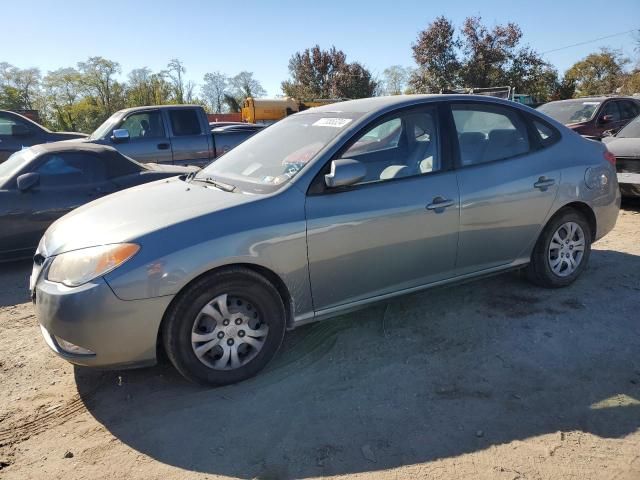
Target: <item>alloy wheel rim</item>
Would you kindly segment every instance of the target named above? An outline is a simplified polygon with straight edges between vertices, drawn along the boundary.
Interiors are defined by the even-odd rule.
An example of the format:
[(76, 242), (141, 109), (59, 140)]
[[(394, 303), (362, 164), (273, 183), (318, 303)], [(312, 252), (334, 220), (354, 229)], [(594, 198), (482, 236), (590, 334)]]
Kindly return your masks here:
[(560, 277), (567, 277), (574, 273), (582, 262), (586, 245), (584, 232), (580, 225), (574, 222), (566, 222), (559, 227), (552, 237), (548, 250), (548, 259), (549, 265), (553, 273)]
[(268, 325), (264, 322), (261, 314), (250, 302), (242, 298), (223, 294), (216, 297), (205, 305), (196, 316), (191, 333), (191, 341), (193, 352), (201, 363), (214, 370), (234, 370), (247, 364), (262, 350), (268, 334)]

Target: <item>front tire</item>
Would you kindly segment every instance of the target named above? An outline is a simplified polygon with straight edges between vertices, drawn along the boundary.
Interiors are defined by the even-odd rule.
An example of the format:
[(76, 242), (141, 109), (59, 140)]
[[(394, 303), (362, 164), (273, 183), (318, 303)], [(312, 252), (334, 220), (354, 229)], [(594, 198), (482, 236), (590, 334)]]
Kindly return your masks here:
[(592, 233), (589, 224), (582, 214), (574, 210), (569, 209), (554, 216), (545, 227), (536, 244), (531, 257), (531, 261), (527, 268), (527, 276), (529, 280), (538, 285), (547, 288), (558, 288), (566, 286), (574, 282), (586, 267), (590, 258)]
[(182, 375), (193, 382), (214, 386), (220, 386), (239, 382), (254, 376), (274, 357), (282, 342), (286, 327), (286, 312), (281, 298), (275, 287), (261, 276), (251, 270), (240, 268), (233, 268), (208, 275), (198, 280), (182, 292), (170, 308), (163, 323), (162, 336), (164, 347), (171, 362)]

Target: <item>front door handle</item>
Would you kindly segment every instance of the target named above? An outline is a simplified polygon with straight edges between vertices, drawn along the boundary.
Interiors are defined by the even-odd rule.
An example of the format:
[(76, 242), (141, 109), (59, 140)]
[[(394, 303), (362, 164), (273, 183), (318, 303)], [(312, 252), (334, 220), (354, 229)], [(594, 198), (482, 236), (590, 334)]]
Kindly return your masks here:
[(161, 150), (165, 150), (169, 149), (170, 146), (169, 143), (159, 143), (157, 146), (157, 148)]
[(539, 189), (542, 191), (546, 191), (549, 187), (554, 185), (555, 183), (555, 179), (548, 178), (544, 176), (541, 176), (535, 184), (534, 182), (534, 188)]
[(450, 199), (447, 199), (441, 196), (437, 196), (433, 198), (432, 202), (426, 206), (426, 209), (431, 210), (440, 210), (454, 205), (454, 201)]

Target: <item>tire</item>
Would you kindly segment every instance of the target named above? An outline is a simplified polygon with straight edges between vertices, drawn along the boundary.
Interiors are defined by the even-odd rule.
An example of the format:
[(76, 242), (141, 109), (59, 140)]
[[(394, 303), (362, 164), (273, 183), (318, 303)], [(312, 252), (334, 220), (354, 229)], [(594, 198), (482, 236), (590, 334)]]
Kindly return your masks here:
[(251, 270), (243, 268), (232, 268), (208, 275), (196, 281), (180, 294), (167, 312), (162, 327), (162, 339), (165, 351), (171, 362), (184, 377), (193, 382), (211, 386), (220, 386), (240, 382), (257, 374), (276, 354), (283, 340), (286, 328), (286, 312), (282, 299), (275, 287), (264, 278)]
[[(534, 248), (530, 263), (526, 269), (527, 278), (535, 284), (547, 288), (559, 288), (567, 286), (574, 282), (586, 267), (590, 258), (592, 233), (588, 222), (580, 212), (572, 209), (567, 209), (555, 215), (544, 228)], [(575, 228), (574, 235), (569, 238), (571, 228)], [(558, 240), (562, 240), (560, 248), (556, 248), (559, 244)]]

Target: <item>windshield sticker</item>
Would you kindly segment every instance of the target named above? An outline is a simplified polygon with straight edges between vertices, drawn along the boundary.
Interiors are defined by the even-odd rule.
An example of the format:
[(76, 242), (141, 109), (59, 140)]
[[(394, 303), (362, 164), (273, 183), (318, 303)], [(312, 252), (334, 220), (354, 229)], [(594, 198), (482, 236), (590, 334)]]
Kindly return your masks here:
[(322, 118), (311, 124), (314, 126), (321, 126), (339, 128), (343, 127), (352, 121), (352, 119), (344, 118)]

